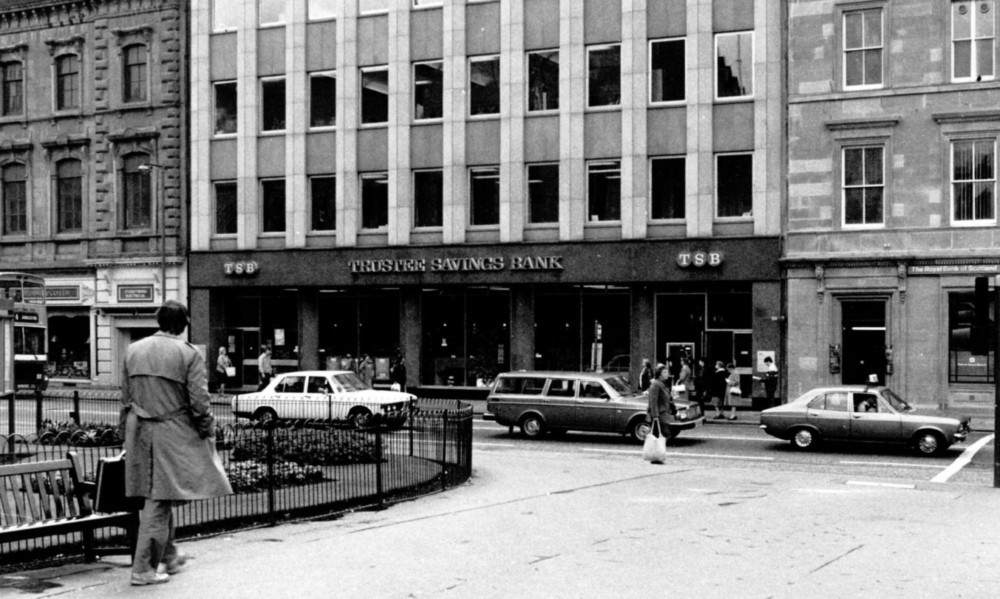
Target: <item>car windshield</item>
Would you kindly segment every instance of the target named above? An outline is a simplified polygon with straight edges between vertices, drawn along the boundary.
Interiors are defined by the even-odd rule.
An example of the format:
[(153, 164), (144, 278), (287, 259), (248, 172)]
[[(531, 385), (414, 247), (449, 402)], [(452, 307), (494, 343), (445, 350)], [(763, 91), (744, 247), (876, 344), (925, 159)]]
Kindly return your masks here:
[(634, 393), (629, 384), (624, 379), (622, 376), (606, 377), (605, 382), (615, 391), (618, 396), (622, 396), (633, 395)]
[(909, 412), (914, 410), (914, 408), (904, 400), (892, 391), (886, 388), (883, 393), (883, 397), (891, 406), (895, 410), (899, 412)]
[(354, 373), (343, 373), (334, 375), (333, 378), (346, 392), (354, 391), (362, 391), (370, 388)]

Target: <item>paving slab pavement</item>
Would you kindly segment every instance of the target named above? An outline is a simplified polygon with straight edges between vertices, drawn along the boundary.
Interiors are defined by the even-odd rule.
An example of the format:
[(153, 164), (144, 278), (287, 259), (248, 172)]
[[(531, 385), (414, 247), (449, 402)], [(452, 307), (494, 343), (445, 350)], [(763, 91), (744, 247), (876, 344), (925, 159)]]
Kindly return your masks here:
[(423, 597), (643, 597), (648, 595), (721, 598), (846, 597), (1000, 597), (1000, 490), (956, 484), (863, 480), (738, 464), (703, 465), (682, 457), (659, 467), (642, 462), (638, 447), (634, 456), (549, 452), (476, 450), (474, 476), (466, 485), (376, 512), (354, 512), (330, 521), (302, 522), (233, 533), (184, 543), (185, 550), (196, 555), (189, 567), (162, 586), (140, 588), (128, 586), (127, 558), (111, 557), (102, 562), (27, 572), (0, 578), (0, 596), (77, 598), (104, 597)]

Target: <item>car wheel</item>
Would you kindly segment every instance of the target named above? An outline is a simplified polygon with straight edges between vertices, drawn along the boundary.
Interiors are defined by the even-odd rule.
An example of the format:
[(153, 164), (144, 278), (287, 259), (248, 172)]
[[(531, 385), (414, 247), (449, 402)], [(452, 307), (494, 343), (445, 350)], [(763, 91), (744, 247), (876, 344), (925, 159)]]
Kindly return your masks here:
[(260, 407), (253, 414), (253, 419), (262, 423), (277, 421), (277, 415), (274, 409), (267, 407)]
[(352, 426), (357, 430), (361, 430), (369, 427), (372, 423), (372, 415), (371, 411), (365, 408), (353, 408), (348, 415), (348, 419)]
[(922, 455), (929, 456), (936, 455), (943, 451), (946, 446), (944, 441), (941, 436), (937, 433), (929, 431), (919, 432), (915, 437), (914, 442), (915, 449)]
[(525, 437), (530, 438), (536, 438), (544, 432), (545, 426), (540, 417), (536, 415), (528, 415), (523, 418), (520, 423), (521, 434)]
[(651, 430), (651, 426), (643, 419), (636, 419), (630, 427), (629, 433), (632, 439), (637, 442), (643, 443)]
[(819, 438), (814, 431), (806, 428), (801, 428), (794, 431), (791, 441), (795, 448), (804, 450), (814, 447)]

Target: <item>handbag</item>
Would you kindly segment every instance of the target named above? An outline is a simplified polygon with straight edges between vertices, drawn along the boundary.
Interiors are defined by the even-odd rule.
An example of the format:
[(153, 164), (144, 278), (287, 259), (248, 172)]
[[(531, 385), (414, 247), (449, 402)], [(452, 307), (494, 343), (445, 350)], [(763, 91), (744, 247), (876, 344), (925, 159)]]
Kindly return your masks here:
[(664, 463), (667, 457), (666, 442), (666, 437), (661, 434), (659, 419), (654, 419), (649, 433), (644, 440), (643, 451), (643, 459), (652, 463), (657, 464)]
[(229, 367), (225, 367), (225, 372), (227, 377), (235, 377), (236, 375), (236, 368), (233, 366), (227, 366)]

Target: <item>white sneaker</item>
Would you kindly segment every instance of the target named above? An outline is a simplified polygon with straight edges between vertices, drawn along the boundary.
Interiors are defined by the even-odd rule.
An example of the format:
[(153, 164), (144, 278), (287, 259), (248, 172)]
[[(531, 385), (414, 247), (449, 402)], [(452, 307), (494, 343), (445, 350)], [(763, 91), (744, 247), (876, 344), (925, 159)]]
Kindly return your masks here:
[(131, 574), (131, 585), (136, 586), (140, 586), (165, 583), (169, 581), (169, 575), (164, 572), (160, 572), (159, 569), (155, 572), (149, 572), (140, 574), (134, 573)]

